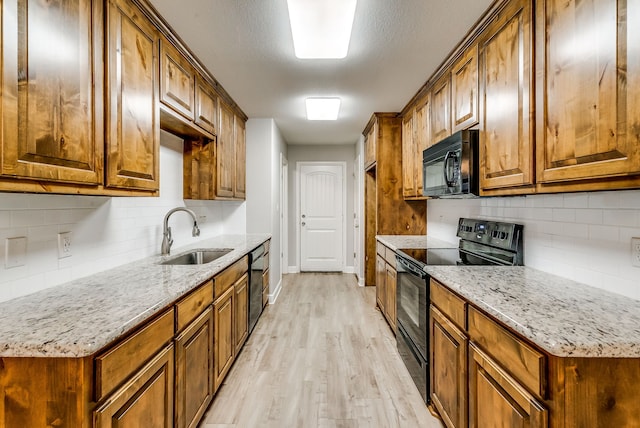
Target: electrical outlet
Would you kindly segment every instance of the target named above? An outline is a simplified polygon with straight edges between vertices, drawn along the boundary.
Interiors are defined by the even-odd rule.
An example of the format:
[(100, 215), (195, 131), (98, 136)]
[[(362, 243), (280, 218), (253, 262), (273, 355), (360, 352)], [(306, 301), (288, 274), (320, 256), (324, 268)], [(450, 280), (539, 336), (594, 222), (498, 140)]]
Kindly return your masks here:
[(72, 256), (72, 247), (71, 232), (64, 232), (58, 234), (58, 258), (60, 259)]
[(640, 267), (640, 238), (635, 237), (631, 239), (631, 244), (632, 264), (633, 266)]
[(16, 237), (14, 238), (7, 238), (5, 246), (5, 266), (7, 269), (15, 267), (24, 266), (26, 263), (27, 237)]

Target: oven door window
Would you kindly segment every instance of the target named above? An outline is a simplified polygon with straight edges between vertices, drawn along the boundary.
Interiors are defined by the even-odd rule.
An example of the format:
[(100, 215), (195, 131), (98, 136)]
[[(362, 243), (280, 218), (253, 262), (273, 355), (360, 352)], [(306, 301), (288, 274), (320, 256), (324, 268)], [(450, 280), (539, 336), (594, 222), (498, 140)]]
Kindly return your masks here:
[(403, 328), (422, 356), (426, 359), (427, 349), (427, 335), (428, 331), (427, 320), (427, 303), (428, 297), (427, 292), (426, 279), (416, 276), (405, 270), (398, 263), (397, 288), (397, 314), (398, 322)]

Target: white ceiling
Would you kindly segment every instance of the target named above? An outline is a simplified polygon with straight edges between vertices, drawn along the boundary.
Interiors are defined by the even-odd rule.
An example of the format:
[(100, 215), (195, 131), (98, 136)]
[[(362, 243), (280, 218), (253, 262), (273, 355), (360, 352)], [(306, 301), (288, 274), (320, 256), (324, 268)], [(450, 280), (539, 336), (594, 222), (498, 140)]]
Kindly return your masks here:
[[(286, 141), (291, 144), (352, 144), (356, 142), (372, 113), (400, 111), (488, 7), (493, 0), (358, 0), (349, 52), (344, 60), (300, 60), (294, 56), (286, 0), (149, 0), (250, 118), (274, 118)], [(306, 121), (304, 99), (309, 96), (340, 96), (342, 100), (339, 121)]]

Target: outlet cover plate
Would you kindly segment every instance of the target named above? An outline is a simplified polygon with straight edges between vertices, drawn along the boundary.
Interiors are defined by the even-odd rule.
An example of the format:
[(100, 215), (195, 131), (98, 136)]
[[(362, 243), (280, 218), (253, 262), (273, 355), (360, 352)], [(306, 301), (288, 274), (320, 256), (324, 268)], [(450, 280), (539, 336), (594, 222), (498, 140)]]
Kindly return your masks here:
[(27, 242), (27, 237), (15, 237), (13, 238), (7, 238), (5, 242), (5, 266), (7, 269), (15, 267), (23, 266), (26, 264)]
[(72, 256), (72, 247), (71, 232), (63, 232), (58, 234), (58, 258), (60, 259)]
[(634, 236), (631, 240), (631, 249), (632, 261), (632, 265), (636, 267), (640, 267), (640, 238)]

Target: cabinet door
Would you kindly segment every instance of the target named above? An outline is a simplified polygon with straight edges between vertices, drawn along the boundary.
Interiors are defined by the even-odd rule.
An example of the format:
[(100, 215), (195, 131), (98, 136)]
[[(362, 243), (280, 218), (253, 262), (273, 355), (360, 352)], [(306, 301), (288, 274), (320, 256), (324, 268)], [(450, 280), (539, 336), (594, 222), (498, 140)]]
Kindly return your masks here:
[(386, 316), (385, 305), (387, 297), (386, 296), (386, 289), (385, 285), (386, 281), (386, 263), (382, 256), (376, 254), (376, 267), (375, 271), (376, 275), (376, 279), (375, 283), (376, 287), (376, 298), (377, 304), (384, 316)]
[(568, 3), (560, 0), (536, 1), (537, 99), (536, 113), (538, 182), (547, 183), (570, 180), (631, 175), (640, 174), (640, 6), (637, 1), (595, 0)]
[(216, 130), (217, 101), (217, 97), (209, 84), (205, 80), (198, 76), (196, 80), (195, 103), (195, 123), (202, 128), (210, 133), (215, 134)]
[(215, 155), (216, 143), (215, 138), (213, 141), (203, 140), (194, 141), (192, 140), (185, 140), (183, 146), (184, 153), (183, 162), (184, 177), (183, 182), (183, 195), (185, 199), (210, 200), (215, 199), (215, 167), (216, 157)]
[(235, 352), (233, 313), (234, 287), (229, 287), (214, 303), (214, 392), (218, 389), (231, 366), (234, 360)]
[(132, 379), (115, 392), (102, 406), (98, 407), (94, 413), (94, 428), (134, 427), (157, 428), (166, 428), (173, 425), (174, 378), (174, 347), (170, 345), (162, 351), (134, 375)]
[(422, 162), (423, 156), (423, 151), (427, 149), (432, 143), (430, 134), (429, 121), (430, 98), (428, 95), (416, 108), (414, 116), (414, 146), (416, 151), (415, 156), (414, 172), (416, 179), (416, 195), (421, 198), (423, 198), (423, 166)]
[(403, 196), (406, 198), (411, 198), (417, 196), (416, 179), (416, 170), (417, 160), (414, 127), (414, 112), (410, 110), (403, 119), (402, 126), (402, 161), (403, 183)]
[(454, 64), (451, 74), (452, 110), (453, 132), (466, 129), (478, 123), (478, 78), (477, 45), (474, 45), (466, 50), (460, 59)]
[(234, 146), (235, 140), (234, 134), (235, 128), (234, 117), (234, 113), (226, 103), (220, 100), (219, 105), (219, 114), (217, 142), (217, 165), (216, 196), (224, 198), (232, 198), (234, 194), (235, 162), (235, 150)]
[(160, 65), (160, 100), (166, 105), (189, 120), (194, 120), (195, 79), (196, 77), (194, 69), (185, 57), (167, 40), (162, 38), (161, 42)]
[(128, 0), (110, 0), (107, 17), (107, 65), (108, 69), (107, 84), (107, 109), (106, 176), (107, 186), (147, 190), (157, 190), (159, 186), (158, 168), (159, 156), (159, 143), (158, 60), (157, 55), (159, 38), (158, 31), (139, 9)]
[(393, 331), (396, 332), (396, 325), (397, 321), (396, 314), (396, 307), (397, 273), (395, 269), (388, 264), (386, 264), (385, 275), (386, 275), (385, 282), (386, 299), (385, 308), (388, 320)]
[(527, 0), (513, 0), (499, 15), (498, 19), (484, 32), (480, 42), (481, 86), (482, 95), (481, 100), (480, 165), (481, 175), (480, 184), (482, 190), (528, 185), (532, 185), (534, 180), (533, 131), (534, 100), (532, 94), (533, 83), (532, 66), (532, 49), (531, 2)]
[(546, 409), (520, 385), (511, 378), (493, 361), (471, 343), (469, 347), (470, 358), (469, 365), (470, 374), (469, 379), (469, 427), (474, 428), (497, 427), (512, 427), (547, 428), (548, 416)]
[(450, 85), (451, 79), (451, 74), (447, 71), (434, 85), (431, 91), (431, 110), (430, 114), (431, 126), (431, 140), (435, 143), (451, 135), (451, 89)]
[(102, 184), (103, 158), (103, 71), (102, 26), (103, 2), (95, 0), (82, 2), (66, 0), (53, 2), (8, 0), (2, 3), (2, 123), (0, 173), (5, 176), (84, 184)]
[(234, 286), (235, 297), (234, 298), (234, 318), (235, 340), (235, 351), (236, 355), (244, 344), (248, 335), (248, 303), (249, 299), (248, 278), (246, 274), (236, 282)]
[(461, 428), (467, 426), (467, 337), (435, 307), (431, 304), (430, 312), (430, 387), (432, 401), (443, 421), (448, 428)]
[(377, 134), (378, 132), (377, 119), (374, 119), (374, 122), (372, 126), (365, 136), (364, 148), (365, 150), (365, 169), (374, 163), (375, 163), (376, 159)]
[(235, 174), (234, 197), (238, 199), (245, 199), (246, 189), (246, 142), (245, 121), (236, 115), (235, 120)]
[(175, 394), (175, 428), (196, 427), (213, 396), (213, 312), (210, 305), (202, 314), (187, 327), (175, 340), (175, 383), (176, 387)]

